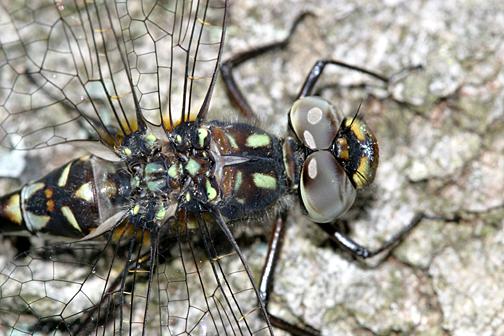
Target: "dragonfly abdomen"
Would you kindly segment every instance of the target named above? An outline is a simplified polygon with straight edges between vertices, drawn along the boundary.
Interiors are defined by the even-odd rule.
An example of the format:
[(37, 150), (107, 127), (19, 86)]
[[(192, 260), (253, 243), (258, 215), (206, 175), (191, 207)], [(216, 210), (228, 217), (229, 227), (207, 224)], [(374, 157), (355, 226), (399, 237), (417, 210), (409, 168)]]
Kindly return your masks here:
[(28, 231), (34, 234), (41, 232), (49, 233), (54, 235), (72, 237), (81, 237), (87, 235), (99, 225), (105, 214), (104, 212), (110, 213), (112, 203), (117, 200), (113, 197), (120, 192), (119, 181), (113, 179), (105, 172), (108, 165), (104, 165), (104, 161), (92, 156), (86, 156), (72, 161), (50, 173), (37, 181), (29, 183), (17, 191), (0, 198), (0, 231)]

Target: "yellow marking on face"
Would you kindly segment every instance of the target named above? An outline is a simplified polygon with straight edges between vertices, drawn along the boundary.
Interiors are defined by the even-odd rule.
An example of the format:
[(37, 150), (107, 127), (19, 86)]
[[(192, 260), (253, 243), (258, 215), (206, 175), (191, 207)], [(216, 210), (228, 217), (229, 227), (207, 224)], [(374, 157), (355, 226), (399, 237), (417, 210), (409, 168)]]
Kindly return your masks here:
[(350, 128), (352, 132), (360, 142), (365, 141), (366, 137), (365, 134), (366, 126), (364, 122), (358, 119), (347, 119), (346, 122), (346, 126)]
[(66, 165), (61, 174), (58, 180), (58, 185), (59, 187), (63, 187), (66, 185), (68, 178), (70, 170), (72, 163), (70, 163)]
[(270, 145), (271, 141), (271, 138), (266, 134), (253, 134), (246, 138), (246, 146), (253, 148), (264, 147)]
[(21, 225), (22, 221), (22, 217), (20, 205), (20, 197), (19, 193), (16, 193), (9, 198), (6, 203), (4, 209), (5, 216), (12, 222)]
[(138, 214), (140, 210), (140, 206), (138, 204), (134, 206), (132, 210), (133, 215), (137, 215)]
[(276, 190), (277, 182), (276, 178), (266, 174), (258, 173), (254, 173), (253, 176), (253, 181), (256, 187), (266, 189)]
[(63, 215), (69, 224), (70, 224), (76, 229), (80, 232), (82, 231), (73, 213), (69, 207), (67, 206), (63, 206), (61, 209), (61, 211)]
[(94, 200), (94, 195), (91, 182), (87, 182), (79, 187), (75, 192), (74, 194), (76, 197), (81, 199), (91, 204)]
[(357, 188), (361, 188), (367, 185), (367, 181), (366, 178), (369, 174), (369, 170), (370, 168), (369, 163), (369, 159), (366, 157), (361, 157), (359, 163), (356, 173), (353, 174), (352, 178)]

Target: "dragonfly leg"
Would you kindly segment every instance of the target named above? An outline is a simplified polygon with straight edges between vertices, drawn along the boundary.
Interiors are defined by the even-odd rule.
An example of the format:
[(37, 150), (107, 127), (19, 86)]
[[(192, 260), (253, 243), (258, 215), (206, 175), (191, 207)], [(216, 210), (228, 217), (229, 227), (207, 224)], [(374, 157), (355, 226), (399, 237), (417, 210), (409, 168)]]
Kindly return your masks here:
[(278, 215), (274, 223), (267, 254), (260, 281), (259, 292), (260, 297), (263, 302), (272, 325), (277, 328), (284, 330), (295, 336), (319, 336), (320, 332), (312, 327), (307, 325), (299, 326), (293, 324), (275, 316), (268, 311), (268, 304), (270, 295), (273, 289), (274, 275), (275, 269), (281, 252), (284, 234), (285, 232), (285, 225), (287, 216), (286, 211)]
[(248, 102), (245, 96), (239, 87), (235, 79), (233, 72), (236, 68), (247, 61), (269, 52), (284, 49), (289, 43), (297, 27), (306, 17), (315, 15), (309, 12), (304, 12), (297, 17), (291, 27), (288, 36), (283, 40), (271, 43), (249, 50), (237, 54), (222, 63), (220, 69), (223, 81), (229, 98), (232, 104), (237, 107), (241, 114), (245, 117), (253, 121), (257, 121), (258, 117)]
[(422, 213), (416, 213), (413, 217), (409, 224), (405, 226), (379, 247), (373, 250), (356, 242), (346, 235), (342, 233), (335, 227), (327, 224), (317, 223), (317, 225), (325, 231), (329, 236), (329, 237), (350, 254), (361, 259), (371, 258), (387, 250), (395, 248), (423, 219), (432, 220), (442, 220), (456, 222), (459, 218), (447, 218), (439, 216), (433, 216)]
[(420, 65), (415, 65), (404, 68), (390, 76), (386, 76), (368, 69), (347, 63), (341, 61), (329, 59), (319, 59), (314, 65), (308, 74), (297, 97), (309, 96), (314, 94), (314, 88), (317, 82), (323, 73), (327, 65), (333, 65), (362, 73), (379, 80), (385, 85), (389, 85), (401, 79), (410, 72), (418, 70), (423, 67)]

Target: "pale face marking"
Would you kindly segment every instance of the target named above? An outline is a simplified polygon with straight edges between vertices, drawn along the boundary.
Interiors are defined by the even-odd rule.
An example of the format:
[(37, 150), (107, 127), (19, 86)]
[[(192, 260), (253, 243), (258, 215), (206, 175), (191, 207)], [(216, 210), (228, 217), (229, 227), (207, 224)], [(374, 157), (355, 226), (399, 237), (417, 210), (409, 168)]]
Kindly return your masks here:
[(307, 113), (307, 120), (310, 124), (314, 125), (320, 122), (322, 118), (323, 113), (321, 109), (317, 107), (312, 107)]

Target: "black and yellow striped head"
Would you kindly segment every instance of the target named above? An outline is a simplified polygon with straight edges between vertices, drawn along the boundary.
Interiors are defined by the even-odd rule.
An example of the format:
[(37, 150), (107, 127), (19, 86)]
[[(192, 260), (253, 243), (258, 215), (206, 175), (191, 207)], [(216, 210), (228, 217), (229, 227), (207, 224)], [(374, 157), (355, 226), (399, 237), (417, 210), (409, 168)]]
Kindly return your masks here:
[(342, 165), (355, 188), (360, 189), (366, 187), (372, 183), (375, 177), (379, 159), (379, 151), (377, 141), (374, 135), (365, 122), (361, 119), (355, 117), (353, 118), (345, 118), (342, 123), (339, 129), (332, 147), (332, 151), (337, 158), (338, 162)]

